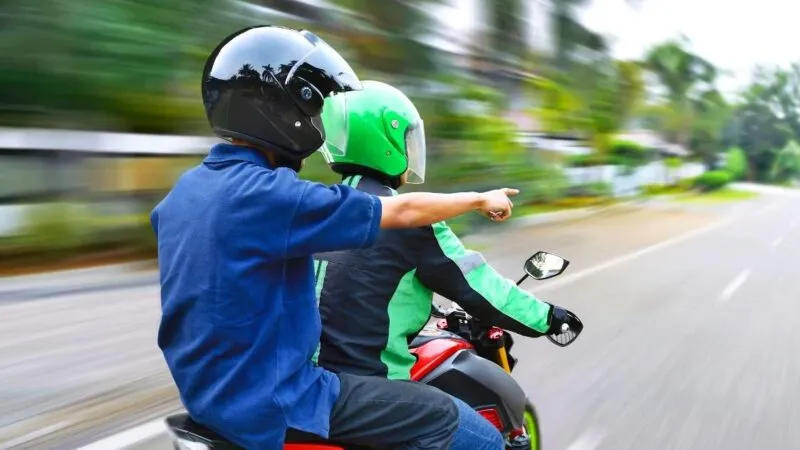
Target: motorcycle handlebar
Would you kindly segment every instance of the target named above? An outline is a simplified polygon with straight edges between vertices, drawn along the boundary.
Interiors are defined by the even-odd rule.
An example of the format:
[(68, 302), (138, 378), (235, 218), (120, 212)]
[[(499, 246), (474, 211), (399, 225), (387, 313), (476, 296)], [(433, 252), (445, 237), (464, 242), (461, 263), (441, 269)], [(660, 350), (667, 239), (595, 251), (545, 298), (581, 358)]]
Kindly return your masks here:
[(432, 309), (431, 316), (438, 318), (445, 318), (451, 313), (459, 311), (464, 312), (462, 308), (455, 303), (452, 303), (452, 306), (448, 308), (440, 306), (440, 305), (432, 301)]
[[(549, 341), (558, 346), (565, 347), (571, 344), (578, 336), (582, 332), (582, 327), (578, 327), (578, 329), (571, 329), (568, 325), (564, 324), (560, 330), (546, 334), (545, 335)], [(432, 310), (431, 315), (436, 318), (441, 319), (447, 318), (447, 316), (456, 311), (463, 311), (463, 309), (455, 303), (449, 308), (446, 308), (441, 306), (435, 302), (432, 302)], [(468, 315), (466, 316), (470, 320), (476, 320), (476, 319)]]

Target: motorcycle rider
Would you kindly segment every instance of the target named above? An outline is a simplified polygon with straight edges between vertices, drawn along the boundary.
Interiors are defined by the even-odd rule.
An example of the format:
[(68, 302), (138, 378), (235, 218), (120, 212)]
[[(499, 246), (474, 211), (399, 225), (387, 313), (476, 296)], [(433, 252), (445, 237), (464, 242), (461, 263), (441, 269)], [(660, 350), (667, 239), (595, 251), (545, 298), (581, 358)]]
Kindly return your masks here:
[[(428, 321), (434, 292), (459, 303), (468, 313), (482, 320), (520, 334), (533, 337), (560, 331), (564, 322), (577, 330), (583, 326), (571, 312), (538, 299), (495, 271), (479, 253), (468, 250), (444, 222), (412, 229), (381, 230), (375, 245), (367, 248), (315, 254), (317, 292), (323, 325), (322, 338), (317, 356), (320, 366), (333, 371), (400, 380), (410, 380), (410, 371), (416, 360), (408, 345)], [(343, 176), (343, 184), (371, 194), (390, 198), (397, 195), (396, 189), (407, 183), (423, 183), (425, 174), (425, 141), (423, 121), (413, 103), (398, 89), (380, 82), (363, 81), (363, 90), (346, 93), (342, 102), (329, 105), (333, 109), (340, 104), (347, 104), (349, 131), (347, 154), (343, 156), (332, 154), (326, 155), (331, 168)], [(486, 420), (481, 434), (488, 428), (499, 434)]]
[(214, 133), (230, 142), (215, 145), (202, 163), (184, 173), (150, 216), (157, 237), (163, 314), (157, 339), (186, 409), (195, 420), (246, 449), (281, 449), (288, 428), (352, 443), (404, 449), (446, 449), (459, 423), (457, 409), (447, 395), (431, 387), (326, 371), (311, 361), (320, 337), (320, 320), (314, 293), (312, 253), (371, 246), (381, 228), (418, 227), (476, 209), (499, 222), (510, 216), (512, 206), (508, 198), (516, 190), (499, 190), (486, 193), (432, 194), (422, 193), (383, 199), (342, 185), (326, 186), (297, 178), (303, 160), (324, 145), (327, 151), (344, 156), (347, 111), (341, 106), (331, 111), (323, 105), (327, 96), (342, 101), (344, 92), (362, 88), (351, 67), (338, 53), (313, 33), (271, 26), (256, 26), (235, 32), (217, 45), (206, 62), (202, 82), (202, 95), (207, 117)]

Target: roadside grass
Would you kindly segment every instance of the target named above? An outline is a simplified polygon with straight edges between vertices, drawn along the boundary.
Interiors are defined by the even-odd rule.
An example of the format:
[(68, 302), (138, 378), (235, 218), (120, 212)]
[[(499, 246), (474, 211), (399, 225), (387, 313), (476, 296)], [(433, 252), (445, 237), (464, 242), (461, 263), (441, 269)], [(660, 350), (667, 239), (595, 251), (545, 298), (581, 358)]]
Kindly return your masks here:
[(728, 188), (724, 188), (714, 191), (693, 193), (674, 199), (675, 202), (692, 203), (725, 203), (749, 200), (758, 197), (758, 193), (747, 191), (736, 190)]

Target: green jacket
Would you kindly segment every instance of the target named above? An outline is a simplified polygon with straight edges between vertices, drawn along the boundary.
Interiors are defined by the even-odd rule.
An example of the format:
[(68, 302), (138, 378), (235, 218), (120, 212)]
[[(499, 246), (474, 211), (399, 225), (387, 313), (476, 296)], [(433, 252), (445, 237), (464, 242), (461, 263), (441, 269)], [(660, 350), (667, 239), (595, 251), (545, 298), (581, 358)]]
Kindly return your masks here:
[[(427, 228), (382, 230), (375, 244), (365, 249), (315, 255), (317, 291), (322, 322), (322, 338), (315, 360), (328, 370), (408, 380), (415, 358), (407, 347), (429, 320), (434, 292), (455, 301), (470, 314), (492, 324), (523, 335), (538, 337), (547, 331), (551, 306), (516, 286), (514, 282), (502, 276), (488, 264), (480, 253), (468, 250), (443, 221)], [(388, 196), (394, 194), (393, 190), (374, 180), (357, 176), (346, 179), (345, 183), (372, 194)]]

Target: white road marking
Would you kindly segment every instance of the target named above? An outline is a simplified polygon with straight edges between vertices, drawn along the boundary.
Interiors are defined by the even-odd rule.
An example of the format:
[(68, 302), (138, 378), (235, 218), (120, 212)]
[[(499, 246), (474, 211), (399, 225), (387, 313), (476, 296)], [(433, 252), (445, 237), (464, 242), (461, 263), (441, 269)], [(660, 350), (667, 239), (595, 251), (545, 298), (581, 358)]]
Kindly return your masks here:
[(35, 431), (5, 442), (0, 445), (0, 450), (8, 450), (16, 448), (24, 448), (24, 445), (34, 440), (52, 433), (71, 425), (70, 422), (63, 421), (52, 425), (44, 427)]
[(550, 290), (556, 289), (617, 265), (630, 261), (653, 252), (676, 244), (691, 238), (720, 228), (734, 222), (731, 220), (725, 220), (700, 229), (695, 230), (641, 249), (615, 258), (594, 266), (553, 281), (545, 285), (535, 289), (537, 293)]
[(779, 237), (773, 241), (771, 245), (773, 247), (771, 248), (776, 248), (782, 243), (783, 239), (783, 237)]
[(595, 450), (605, 436), (604, 432), (597, 430), (589, 430), (579, 436), (566, 450)]
[[(543, 292), (559, 288), (604, 270), (635, 259), (658, 250), (666, 248), (692, 238), (721, 228), (737, 222), (741, 220), (741, 216), (736, 216), (716, 222), (705, 227), (691, 231), (686, 233), (618, 257), (564, 277), (554, 280), (543, 286), (532, 288), (537, 293)], [(751, 218), (767, 211), (774, 206), (774, 203), (760, 208), (744, 217)]]
[(166, 432), (167, 428), (163, 418), (162, 418), (111, 436), (80, 448), (76, 450), (122, 450), (135, 444), (158, 436)]
[[(606, 269), (631, 260), (660, 249), (665, 248), (691, 238), (723, 227), (733, 223), (740, 218), (736, 217), (717, 222), (706, 227), (698, 229), (625, 255), (554, 281), (544, 286), (540, 287), (535, 291), (539, 292), (560, 287)], [(164, 419), (160, 419), (117, 434), (76, 450), (121, 450), (142, 441), (153, 438), (167, 431)], [(603, 437), (603, 433), (595, 432), (587, 432), (571, 445), (567, 450), (593, 450)], [(751, 217), (775, 207), (774, 203), (757, 210), (747, 216)]]
[(719, 298), (719, 302), (724, 302), (730, 299), (732, 296), (747, 279), (751, 273), (751, 269), (748, 268), (741, 272), (736, 278), (731, 281), (721, 294)]

